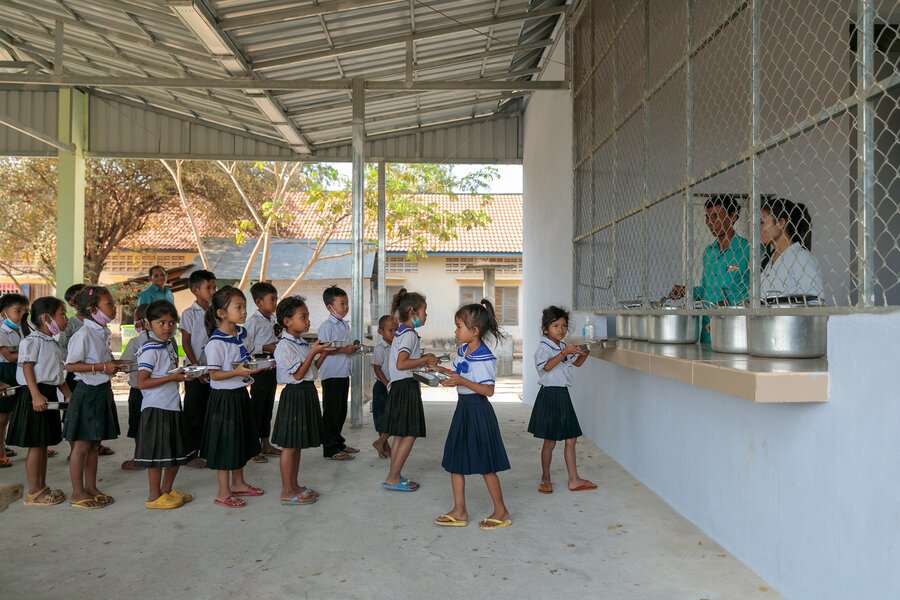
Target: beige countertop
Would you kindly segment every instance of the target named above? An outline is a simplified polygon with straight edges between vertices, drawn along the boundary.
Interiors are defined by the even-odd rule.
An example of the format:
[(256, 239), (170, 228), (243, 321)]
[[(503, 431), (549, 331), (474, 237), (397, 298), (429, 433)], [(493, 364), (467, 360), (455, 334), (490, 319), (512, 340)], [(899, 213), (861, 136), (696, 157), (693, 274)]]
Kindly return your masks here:
[(777, 359), (715, 353), (709, 347), (696, 344), (655, 344), (631, 340), (617, 340), (592, 346), (590, 353), (592, 357), (632, 369), (760, 403), (789, 403), (826, 402), (828, 398), (827, 359)]

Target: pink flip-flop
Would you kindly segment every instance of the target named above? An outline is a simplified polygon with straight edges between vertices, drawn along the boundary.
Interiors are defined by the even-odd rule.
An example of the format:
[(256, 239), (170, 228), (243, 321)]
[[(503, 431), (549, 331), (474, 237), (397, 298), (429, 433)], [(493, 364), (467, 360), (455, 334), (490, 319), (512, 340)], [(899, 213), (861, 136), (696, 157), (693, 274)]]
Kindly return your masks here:
[(264, 494), (264, 490), (253, 486), (248, 486), (248, 489), (244, 491), (233, 491), (232, 495), (236, 497), (249, 496), (261, 496)]

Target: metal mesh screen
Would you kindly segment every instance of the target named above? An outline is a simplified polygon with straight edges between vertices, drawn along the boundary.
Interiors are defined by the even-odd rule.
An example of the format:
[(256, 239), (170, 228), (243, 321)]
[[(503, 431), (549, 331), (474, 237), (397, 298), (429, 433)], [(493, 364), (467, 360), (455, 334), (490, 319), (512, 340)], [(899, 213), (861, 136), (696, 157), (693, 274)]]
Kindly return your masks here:
[[(686, 287), (685, 297), (726, 304), (773, 295), (816, 295), (825, 299), (827, 312), (877, 310), (900, 305), (900, 10), (895, 0), (810, 0), (802, 3), (767, 0), (585, 0), (575, 6), (570, 26), (573, 90), (575, 306), (580, 309), (617, 308), (623, 302), (639, 299), (645, 304), (671, 295), (676, 284)], [(727, 265), (731, 284), (723, 292), (709, 272), (713, 249), (722, 254), (743, 247), (746, 260)], [(737, 237), (731, 238), (717, 217), (723, 207)], [(747, 284), (734, 287), (739, 274)]]

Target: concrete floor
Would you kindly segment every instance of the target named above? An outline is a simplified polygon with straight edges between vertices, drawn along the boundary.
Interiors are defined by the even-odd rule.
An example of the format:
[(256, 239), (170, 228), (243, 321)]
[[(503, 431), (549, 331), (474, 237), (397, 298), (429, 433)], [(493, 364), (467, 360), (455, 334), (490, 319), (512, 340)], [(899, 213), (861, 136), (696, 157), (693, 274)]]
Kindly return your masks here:
[[(499, 385), (495, 405), (513, 469), (500, 475), (514, 525), (494, 532), (481, 531), (474, 524), (492, 509), (480, 477), (468, 477), (469, 527), (439, 529), (431, 520), (452, 507), (449, 478), (440, 467), (444, 438), (454, 407), (451, 390), (426, 390), (428, 437), (417, 442), (404, 473), (423, 484), (418, 493), (392, 493), (379, 488), (388, 467), (371, 449), (372, 427), (345, 430), (349, 443), (363, 449), (353, 463), (325, 462), (317, 451), (304, 454), (300, 481), (322, 492), (318, 504), (289, 508), (278, 505), (279, 479), (277, 462), (247, 465), (247, 481), (267, 489), (266, 496), (248, 499), (247, 509), (227, 510), (214, 506), (214, 473), (183, 468), (176, 486), (195, 495), (194, 503), (170, 512), (144, 510), (147, 480), (143, 473), (121, 471), (118, 465), (131, 454), (132, 442), (123, 436), (111, 444), (117, 454), (101, 458), (102, 489), (118, 497), (115, 506), (90, 512), (67, 507), (29, 508), (16, 504), (0, 516), (0, 598), (54, 599), (59, 598), (263, 598), (372, 599), (411, 597), (475, 598), (746, 599), (776, 599), (779, 594), (629, 475), (588, 440), (578, 445), (581, 473), (601, 485), (596, 492), (569, 493), (562, 485), (553, 495), (538, 495), (539, 443), (525, 431), (531, 408), (518, 401), (519, 384), (512, 379)], [(63, 447), (60, 456), (50, 460), (49, 485), (70, 491)], [(20, 458), (14, 468), (0, 471), (2, 482), (25, 481)], [(565, 471), (560, 448), (552, 468), (555, 481), (565, 484)]]

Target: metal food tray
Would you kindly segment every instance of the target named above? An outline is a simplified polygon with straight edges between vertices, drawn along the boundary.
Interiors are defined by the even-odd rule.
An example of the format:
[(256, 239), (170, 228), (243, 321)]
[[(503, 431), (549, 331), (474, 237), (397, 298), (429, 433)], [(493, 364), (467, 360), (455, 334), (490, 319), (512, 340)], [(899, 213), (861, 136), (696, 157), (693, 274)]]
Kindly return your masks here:
[(47, 402), (47, 410), (64, 410), (68, 409), (70, 403), (66, 402), (57, 401)]
[(138, 364), (134, 362), (129, 362), (131, 363), (126, 363), (117, 365), (116, 370), (117, 373), (124, 373), (126, 374), (135, 372), (139, 369)]
[(19, 347), (20, 346), (16, 345), (14, 346), (6, 346), (7, 350), (11, 353), (18, 353)]
[(424, 383), (432, 387), (436, 387), (440, 386), (442, 382), (448, 380), (449, 376), (439, 372), (433, 371), (413, 371), (412, 375), (414, 379), (422, 383)]
[(16, 395), (18, 390), (20, 386), (12, 386), (8, 387), (0, 388), (0, 397), (11, 397)]
[(189, 365), (191, 366), (178, 367), (171, 369), (167, 374), (184, 374), (188, 379), (192, 379), (208, 374), (208, 366), (202, 365)]
[(245, 361), (240, 361), (232, 363), (232, 368), (237, 368), (241, 366), (252, 369), (266, 369), (276, 366), (276, 361), (270, 358), (268, 359), (253, 359)]

